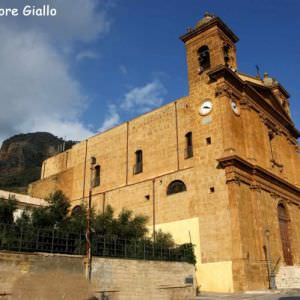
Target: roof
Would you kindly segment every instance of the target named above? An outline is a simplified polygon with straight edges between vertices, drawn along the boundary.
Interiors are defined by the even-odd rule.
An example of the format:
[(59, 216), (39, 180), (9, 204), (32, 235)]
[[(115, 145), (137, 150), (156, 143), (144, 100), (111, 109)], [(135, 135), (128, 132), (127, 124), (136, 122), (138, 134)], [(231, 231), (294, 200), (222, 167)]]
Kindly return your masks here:
[(18, 203), (19, 204), (27, 206), (47, 206), (48, 204), (44, 199), (31, 197), (32, 196), (20, 194), (6, 191), (2, 190), (0, 190), (0, 198), (8, 199), (10, 198), (15, 199)]
[(215, 26), (216, 26), (226, 33), (227, 36), (235, 43), (239, 41), (239, 39), (233, 32), (219, 17), (207, 14), (206, 14), (203, 19), (202, 19), (197, 23), (195, 28), (190, 30), (189, 32), (179, 38), (184, 42), (185, 42), (199, 34)]

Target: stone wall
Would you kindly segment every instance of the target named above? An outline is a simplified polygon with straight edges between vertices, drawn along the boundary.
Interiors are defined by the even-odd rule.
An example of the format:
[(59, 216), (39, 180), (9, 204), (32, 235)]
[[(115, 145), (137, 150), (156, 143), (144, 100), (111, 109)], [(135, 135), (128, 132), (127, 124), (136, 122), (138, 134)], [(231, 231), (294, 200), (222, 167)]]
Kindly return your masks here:
[[(77, 256), (50, 254), (30, 254), (6, 252), (0, 252), (0, 294), (12, 294), (2, 299), (16, 299), (20, 292), (23, 294), (22, 299), (26, 299), (27, 292), (31, 295), (28, 300), (52, 299), (50, 296), (53, 285), (56, 293), (53, 299), (62, 299), (60, 293), (66, 293), (66, 299), (88, 299), (79, 297), (83, 291), (92, 291), (94, 295), (99, 297), (102, 292), (106, 292), (110, 300), (138, 300), (142, 299), (171, 300), (179, 300), (190, 299), (194, 296), (195, 292), (193, 285), (185, 283), (186, 278), (194, 278), (194, 266), (187, 263), (175, 262), (149, 261), (102, 258), (93, 258), (92, 275), (92, 284), (89, 286), (84, 278), (85, 270), (83, 256)], [(33, 298), (37, 295), (43, 295), (43, 293), (49, 294), (49, 298)], [(70, 298), (68, 296), (77, 292), (77, 298)]]
[(278, 273), (276, 275), (276, 287), (279, 289), (300, 289), (300, 267), (292, 266), (286, 266), (280, 268)]

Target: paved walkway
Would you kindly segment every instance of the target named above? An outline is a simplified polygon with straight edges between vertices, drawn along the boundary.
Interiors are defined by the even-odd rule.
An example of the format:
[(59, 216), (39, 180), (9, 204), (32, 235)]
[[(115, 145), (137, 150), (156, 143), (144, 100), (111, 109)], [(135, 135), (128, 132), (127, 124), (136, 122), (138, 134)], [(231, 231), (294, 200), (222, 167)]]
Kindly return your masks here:
[(232, 294), (224, 294), (208, 293), (204, 293), (204, 292), (199, 296), (194, 299), (197, 300), (222, 300), (220, 299), (229, 300), (231, 299), (236, 300), (300, 300), (300, 290), (285, 290), (283, 291), (276, 291), (272, 292), (268, 291), (256, 292), (251, 292)]

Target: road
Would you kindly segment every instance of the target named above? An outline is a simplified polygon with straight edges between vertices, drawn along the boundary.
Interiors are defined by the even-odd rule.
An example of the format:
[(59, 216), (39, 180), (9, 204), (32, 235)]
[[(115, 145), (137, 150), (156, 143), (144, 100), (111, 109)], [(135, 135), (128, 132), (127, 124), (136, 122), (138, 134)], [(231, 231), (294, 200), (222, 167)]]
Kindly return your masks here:
[(194, 299), (197, 300), (249, 300), (300, 300), (300, 290), (286, 290), (288, 291), (284, 291), (278, 292), (280, 291), (272, 292), (247, 293), (233, 294), (218, 294), (204, 293)]

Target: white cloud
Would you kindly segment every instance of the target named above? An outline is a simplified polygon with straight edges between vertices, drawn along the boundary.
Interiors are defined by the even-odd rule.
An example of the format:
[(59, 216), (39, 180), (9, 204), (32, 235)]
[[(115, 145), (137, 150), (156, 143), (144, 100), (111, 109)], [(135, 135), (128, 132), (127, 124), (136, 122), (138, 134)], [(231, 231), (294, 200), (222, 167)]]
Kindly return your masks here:
[[(87, 98), (82, 94), (79, 83), (71, 77), (68, 71), (68, 66), (60, 55), (58, 55), (54, 48), (49, 45), (42, 35), (36, 32), (15, 32), (0, 27), (0, 40), (5, 41), (0, 48), (0, 104), (1, 108), (0, 113), (0, 136), (4, 137), (17, 132), (26, 132), (38, 130), (45, 130), (60, 135), (67, 135), (66, 124), (72, 128), (73, 124), (78, 124), (81, 111), (85, 109)], [(65, 125), (60, 128), (56, 125), (60, 123)], [(53, 120), (53, 127), (50, 121)]]
[[(89, 104), (89, 98), (84, 94), (79, 82), (70, 74), (70, 58), (74, 56), (75, 42), (88, 43), (109, 31), (111, 25), (111, 21), (107, 14), (107, 4), (111, 4), (110, 0), (62, 0), (50, 2), (52, 6), (56, 7), (58, 13), (57, 17), (40, 18), (36, 17), (28, 17), (0, 18), (0, 38), (1, 42), (0, 53), (0, 144), (3, 139), (20, 132), (47, 131), (59, 136), (65, 136), (70, 139), (79, 140), (93, 134), (92, 130), (81, 121), (81, 115)], [(104, 131), (120, 123), (122, 112), (139, 113), (148, 111), (162, 104), (166, 90), (159, 80), (155, 80), (147, 84), (132, 89), (126, 93), (120, 103), (120, 109), (113, 105), (109, 105), (107, 115), (99, 131)], [(1, 7), (23, 7), (25, 2), (18, 0), (1, 0)], [(77, 60), (98, 58), (98, 54), (88, 50), (75, 55)], [(39, 6), (45, 4), (49, 4), (49, 0), (31, 0), (29, 4)], [(126, 76), (127, 69), (123, 64), (119, 70)]]
[(96, 134), (90, 130), (81, 123), (80, 122), (75, 120), (71, 121), (67, 121), (59, 119), (46, 118), (44, 117), (39, 124), (36, 124), (36, 127), (31, 127), (33, 132), (40, 131), (44, 132), (42, 131), (50, 132), (60, 137), (64, 138), (66, 137), (74, 141), (79, 141), (85, 139), (90, 136)]
[(78, 53), (76, 56), (76, 60), (79, 61), (86, 59), (97, 59), (99, 57), (97, 53), (93, 52), (94, 51), (86, 50), (88, 51), (83, 51)]
[(124, 98), (121, 104), (121, 108), (127, 111), (132, 111), (140, 113), (146, 112), (156, 107), (160, 106), (163, 102), (164, 96), (167, 92), (165, 88), (159, 80), (155, 80), (143, 86), (134, 88), (127, 93), (126, 93)]
[[(0, 37), (1, 43), (0, 56), (0, 144), (3, 139), (20, 132), (48, 131), (56, 135), (79, 140), (93, 133), (91, 129), (80, 121), (81, 115), (88, 105), (89, 99), (83, 92), (79, 82), (70, 74), (70, 55), (74, 50), (74, 42), (78, 41), (87, 43), (95, 39), (109, 30), (110, 23), (105, 7), (100, 5), (105, 2), (98, 0), (65, 0), (52, 2), (58, 11), (58, 16), (53, 18), (23, 17), (0, 18)], [(23, 7), (25, 2), (17, 0), (1, 0), (1, 7)], [(37, 0), (32, 0), (29, 5), (36, 5), (49, 4), (49, 1)], [(91, 58), (92, 53), (84, 53)]]
[[(38, 29), (44, 32), (53, 41), (58, 41), (62, 44), (74, 41), (90, 42), (99, 36), (99, 34), (105, 34), (110, 30), (111, 21), (107, 14), (107, 1), (103, 0), (60, 0), (56, 1), (42, 0), (31, 0), (27, 5), (39, 7), (43, 5), (49, 5), (57, 10), (57, 15), (53, 17), (18, 17), (0, 18), (0, 24), (6, 25), (24, 30)], [(25, 5), (24, 1), (16, 0), (1, 0), (1, 7), (15, 7), (22, 9)]]
[(155, 80), (149, 83), (148, 83), (143, 86), (134, 88), (127, 92), (124, 96), (122, 100), (118, 111), (116, 105), (110, 105), (109, 107), (108, 114), (105, 119), (99, 131), (102, 132), (106, 130), (111, 128), (120, 123), (120, 114), (125, 111), (126, 112), (130, 112), (135, 114), (139, 113), (143, 113), (155, 108), (161, 105), (164, 100), (163, 96), (167, 93), (166, 89), (163, 85), (159, 80)]
[(119, 124), (120, 122), (120, 116), (115, 105), (110, 105), (108, 110), (108, 114), (105, 119), (101, 127), (101, 128), (97, 131), (102, 132), (111, 128)]

